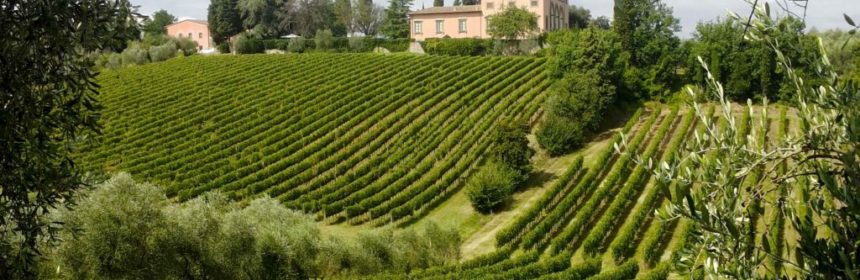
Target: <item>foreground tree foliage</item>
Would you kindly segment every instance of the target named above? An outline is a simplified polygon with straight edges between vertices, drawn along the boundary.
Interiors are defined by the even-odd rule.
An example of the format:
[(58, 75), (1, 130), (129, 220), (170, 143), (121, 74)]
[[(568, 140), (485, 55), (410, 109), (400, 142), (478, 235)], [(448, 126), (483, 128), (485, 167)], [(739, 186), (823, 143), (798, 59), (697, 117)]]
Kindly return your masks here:
[[(690, 238), (676, 268), (682, 273), (700, 275), (714, 279), (763, 279), (786, 278), (831, 279), (856, 279), (860, 272), (860, 249), (857, 242), (857, 233), (860, 229), (860, 163), (860, 102), (857, 88), (851, 83), (845, 83), (832, 71), (826, 55), (814, 63), (825, 83), (816, 87), (804, 81), (783, 48), (800, 48), (798, 42), (782, 41), (775, 31), (781, 30), (780, 23), (771, 19), (769, 6), (755, 6), (755, 19), (746, 37), (770, 47), (777, 57), (776, 61), (786, 77), (781, 83), (794, 89), (801, 132), (795, 137), (785, 137), (770, 145), (761, 142), (757, 132), (750, 132), (746, 121), (737, 122), (731, 115), (731, 106), (723, 87), (703, 64), (708, 75), (708, 89), (721, 103), (722, 117), (729, 121), (720, 129), (715, 128), (713, 119), (707, 116), (695, 105), (699, 118), (707, 127), (683, 153), (686, 157), (663, 165), (656, 173), (661, 179), (676, 181), (678, 188), (671, 191), (675, 204), (661, 211), (663, 219), (682, 217), (691, 222)], [(777, 211), (777, 222), (767, 222), (763, 232), (758, 225), (767, 208)], [(791, 241), (783, 231), (790, 229), (797, 234)], [(689, 163), (696, 168), (678, 168)], [(779, 223), (779, 217), (783, 217), (788, 223)], [(698, 169), (704, 172), (691, 172)]]
[(41, 277), (77, 279), (284, 279), (327, 278), (337, 275), (358, 275), (382, 272), (403, 273), (416, 269), (456, 262), (459, 258), (459, 234), (454, 230), (444, 230), (433, 224), (420, 231), (379, 231), (359, 233), (355, 240), (347, 240), (322, 234), (314, 221), (308, 216), (286, 208), (277, 200), (266, 198), (253, 200), (246, 206), (240, 207), (219, 193), (211, 193), (181, 204), (171, 203), (158, 186), (135, 182), (128, 174), (119, 174), (83, 194), (79, 207), (72, 210), (64, 209), (55, 213), (53, 220), (65, 223), (63, 241), (42, 265)]
[(51, 209), (62, 204), (70, 204), (72, 195), (81, 185), (80, 175), (68, 154), (72, 146), (67, 142), (76, 140), (97, 129), (99, 105), (95, 98), (99, 87), (94, 80), (97, 73), (90, 70), (94, 63), (85, 57), (87, 53), (104, 49), (122, 49), (127, 40), (140, 36), (133, 9), (127, 1), (30, 1), (0, 0), (0, 49), (0, 85), (0, 103), (3, 108), (0, 112), (0, 197), (0, 279), (23, 279), (32, 277), (35, 270), (34, 261), (40, 253), (37, 246), (40, 240), (53, 237), (57, 226), (42, 219)]
[(549, 74), (557, 80), (550, 90), (550, 94), (544, 107), (545, 116), (537, 131), (537, 137), (539, 144), (554, 156), (563, 154), (579, 147), (584, 143), (586, 135), (596, 129), (603, 116), (605, 108), (614, 103), (618, 86), (624, 68), (624, 64), (619, 42), (616, 36), (611, 32), (593, 26), (579, 31), (563, 31), (551, 33), (549, 40), (551, 47), (547, 64)]

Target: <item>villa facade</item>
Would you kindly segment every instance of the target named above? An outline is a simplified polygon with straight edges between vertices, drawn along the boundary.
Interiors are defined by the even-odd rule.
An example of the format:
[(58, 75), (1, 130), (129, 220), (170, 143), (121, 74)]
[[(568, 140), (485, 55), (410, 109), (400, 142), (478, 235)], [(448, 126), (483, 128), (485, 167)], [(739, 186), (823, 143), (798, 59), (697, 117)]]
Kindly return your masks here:
[(214, 47), (208, 27), (208, 21), (202, 20), (186, 19), (188, 20), (182, 20), (166, 26), (167, 35), (170, 36), (180, 38), (184, 37), (189, 38), (197, 42), (199, 49), (209, 49)]
[(409, 13), (410, 29), (410, 37), (417, 41), (423, 41), (428, 38), (441, 38), (446, 36), (452, 38), (490, 38), (487, 29), (488, 18), (510, 6), (515, 6), (529, 10), (538, 16), (538, 26), (541, 32), (545, 32), (563, 28), (568, 26), (568, 15), (569, 7), (566, 1), (558, 0), (483, 0), (477, 5), (454, 6), (444, 7), (433, 7), (415, 11)]

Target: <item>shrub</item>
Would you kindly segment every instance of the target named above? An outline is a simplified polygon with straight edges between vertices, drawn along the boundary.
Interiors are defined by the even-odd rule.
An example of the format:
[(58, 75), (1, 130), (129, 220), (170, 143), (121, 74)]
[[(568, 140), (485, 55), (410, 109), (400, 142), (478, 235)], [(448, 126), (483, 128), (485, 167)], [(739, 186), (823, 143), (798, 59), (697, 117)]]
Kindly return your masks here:
[(86, 192), (75, 210), (63, 209), (53, 213), (52, 219), (65, 225), (61, 234), (63, 242), (43, 260), (40, 278), (101, 279), (268, 279), (272, 276), (303, 279), (322, 278), (339, 274), (367, 274), (385, 272), (405, 273), (412, 269), (456, 263), (459, 258), (460, 237), (457, 231), (443, 229), (431, 223), (421, 231), (370, 231), (361, 233), (355, 242), (324, 237), (311, 217), (286, 208), (279, 201), (269, 198), (255, 199), (245, 207), (239, 207), (219, 193), (209, 193), (182, 204), (171, 204), (158, 186), (136, 183), (128, 174), (119, 174), (108, 181)]
[(513, 192), (516, 176), (513, 170), (499, 163), (492, 161), (481, 167), (469, 180), (467, 184), (467, 194), (474, 208), (478, 211), (484, 213), (488, 213), (496, 209), (508, 200)]
[(147, 50), (143, 49), (139, 43), (132, 43), (123, 51), (121, 55), (122, 65), (125, 66), (136, 65), (140, 65), (144, 64), (148, 62), (148, 55)]
[(326, 30), (321, 30), (317, 32), (314, 38), (314, 42), (317, 50), (331, 50), (334, 46), (334, 37), (330, 29), (324, 29)]
[(176, 38), (172, 41), (174, 41), (178, 50), (181, 51), (184, 56), (189, 56), (197, 53), (198, 47), (197, 42), (189, 38), (185, 37)]
[(502, 119), (492, 133), (491, 140), (493, 145), (490, 151), (490, 159), (503, 164), (514, 171), (515, 175), (515, 186), (519, 186), (527, 180), (530, 175), (532, 169), (530, 159), (534, 154), (534, 150), (529, 147), (529, 142), (526, 136), (529, 132), (528, 124), (524, 121), (519, 121), (507, 119)]
[(152, 62), (164, 61), (171, 58), (175, 57), (177, 54), (177, 45), (173, 42), (168, 42), (164, 44), (159, 46), (153, 46), (149, 48), (149, 55)]
[(265, 51), (264, 46), (262, 41), (246, 33), (241, 33), (238, 37), (235, 44), (236, 52), (240, 54), (247, 54), (262, 53)]
[(228, 42), (223, 42), (220, 44), (216, 45), (216, 49), (217, 49), (219, 53), (226, 54), (227, 54), (231, 52), (230, 45)]
[(536, 133), (539, 144), (552, 156), (556, 156), (561, 155), (582, 145), (585, 138), (584, 126), (571, 119), (555, 115), (548, 114), (541, 123)]
[(306, 47), (306, 39), (302, 37), (296, 37), (298, 38), (293, 38), (289, 40), (287, 51), (291, 53), (301, 53), (305, 51)]
[(368, 52), (372, 51), (373, 47), (373, 38), (365, 37), (360, 37), (354, 36), (356, 37), (349, 37), (348, 42), (350, 51), (355, 52)]

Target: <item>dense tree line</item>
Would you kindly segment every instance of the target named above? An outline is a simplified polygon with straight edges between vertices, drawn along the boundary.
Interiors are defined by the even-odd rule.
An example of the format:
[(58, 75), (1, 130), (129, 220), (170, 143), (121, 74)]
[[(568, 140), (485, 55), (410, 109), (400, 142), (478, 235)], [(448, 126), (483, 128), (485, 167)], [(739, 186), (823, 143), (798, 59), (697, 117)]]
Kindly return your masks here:
[(313, 38), (318, 31), (329, 30), (336, 36), (342, 37), (348, 34), (360, 33), (366, 36), (384, 35), (390, 38), (408, 38), (408, 28), (407, 16), (411, 0), (391, 0), (389, 8), (385, 9), (369, 0), (301, 0), (297, 1), (275, 0), (212, 0), (209, 7), (209, 26), (215, 43), (225, 50), (224, 45), (231, 37), (243, 32), (252, 37), (265, 39), (276, 38), (292, 33), (307, 38)]
[(405, 273), (415, 269), (454, 263), (459, 259), (460, 238), (456, 230), (444, 230), (431, 223), (419, 231), (408, 230), (402, 231), (381, 230), (358, 233), (354, 239), (328, 235), (321, 232), (315, 221), (308, 216), (287, 208), (277, 200), (270, 198), (255, 199), (242, 208), (220, 193), (211, 193), (181, 204), (172, 203), (158, 186), (136, 182), (127, 174), (118, 174), (107, 181), (81, 193), (75, 210), (62, 209), (52, 214), (52, 220), (66, 225), (60, 233), (65, 242), (50, 251), (41, 265), (40, 277), (68, 279), (301, 279), (389, 272)]

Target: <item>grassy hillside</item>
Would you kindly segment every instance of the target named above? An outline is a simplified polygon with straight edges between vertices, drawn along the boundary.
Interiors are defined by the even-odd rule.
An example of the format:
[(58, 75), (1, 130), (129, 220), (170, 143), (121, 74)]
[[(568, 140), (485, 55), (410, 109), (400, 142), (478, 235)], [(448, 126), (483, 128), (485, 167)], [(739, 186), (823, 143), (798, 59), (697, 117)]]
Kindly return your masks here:
[(475, 57), (386, 56), (366, 54), (317, 54), (313, 55), (270, 55), (194, 57), (106, 72), (101, 75), (104, 135), (84, 144), (78, 156), (86, 169), (100, 171), (127, 171), (136, 177), (166, 186), (166, 193), (182, 201), (216, 189), (240, 200), (260, 195), (271, 195), (292, 207), (315, 213), (330, 222), (347, 221), (354, 224), (371, 222), (375, 225), (420, 217), (462, 187), (463, 179), (479, 161), (488, 144), (488, 133), (498, 119), (505, 117), (529, 118), (538, 110), (549, 82), (545, 77), (542, 59), (529, 58)]

